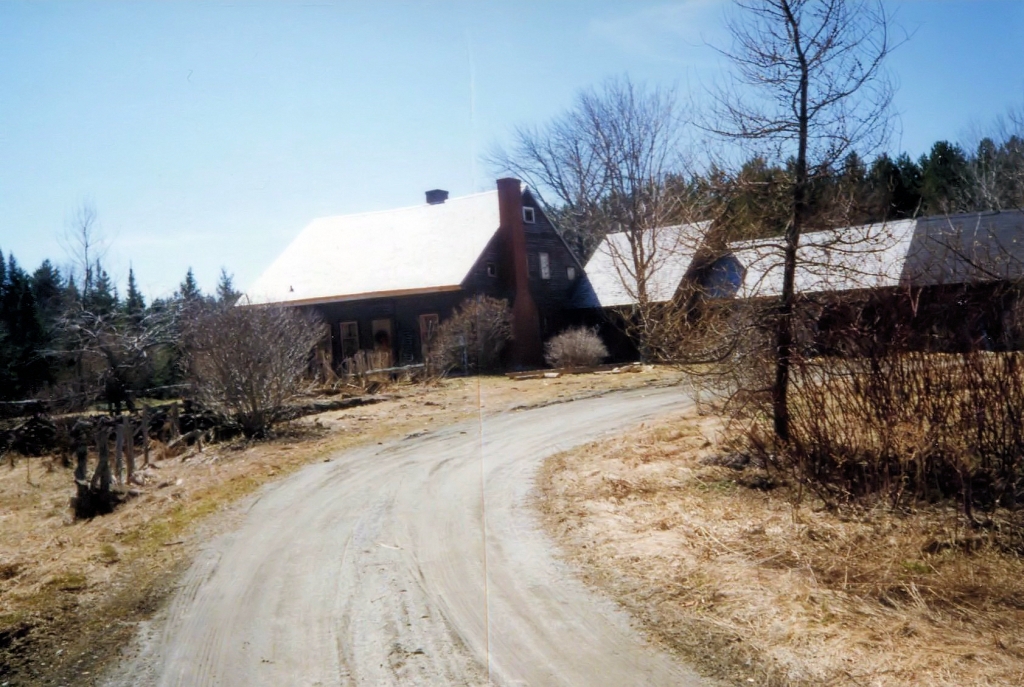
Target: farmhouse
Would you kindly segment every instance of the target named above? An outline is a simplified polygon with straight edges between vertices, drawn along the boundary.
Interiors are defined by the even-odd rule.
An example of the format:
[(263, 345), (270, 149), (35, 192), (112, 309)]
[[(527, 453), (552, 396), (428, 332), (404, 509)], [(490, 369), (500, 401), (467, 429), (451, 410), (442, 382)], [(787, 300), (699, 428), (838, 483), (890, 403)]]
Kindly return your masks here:
[(253, 304), (281, 304), (314, 309), (329, 326), (332, 357), (336, 365), (361, 350), (384, 351), (393, 365), (421, 362), (437, 327), (466, 298), (480, 294), (510, 300), (513, 316), (512, 366), (541, 365), (543, 340), (561, 329), (569, 297), (583, 273), (581, 266), (555, 230), (531, 192), (517, 179), (498, 179), (497, 190), (449, 199), (446, 190), (427, 191), (425, 204), (394, 210), (316, 219), (309, 224), (246, 292)]

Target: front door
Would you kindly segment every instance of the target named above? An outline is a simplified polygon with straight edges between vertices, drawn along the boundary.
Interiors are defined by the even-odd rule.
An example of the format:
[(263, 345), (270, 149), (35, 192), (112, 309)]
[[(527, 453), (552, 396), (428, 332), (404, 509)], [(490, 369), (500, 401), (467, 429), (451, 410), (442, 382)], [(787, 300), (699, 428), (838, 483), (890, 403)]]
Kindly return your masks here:
[(376, 367), (383, 368), (392, 366), (394, 338), (393, 331), (393, 320), (389, 318), (387, 319), (376, 319), (372, 321), (372, 334), (374, 346), (375, 359), (374, 363)]

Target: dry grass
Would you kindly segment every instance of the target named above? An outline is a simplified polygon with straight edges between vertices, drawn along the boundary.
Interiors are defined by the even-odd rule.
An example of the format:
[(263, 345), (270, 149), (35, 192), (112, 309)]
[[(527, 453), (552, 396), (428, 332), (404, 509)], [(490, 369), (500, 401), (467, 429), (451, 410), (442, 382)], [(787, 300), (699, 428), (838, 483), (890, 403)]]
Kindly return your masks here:
[(801, 504), (784, 486), (768, 490), (760, 472), (703, 464), (702, 459), (722, 453), (720, 420), (685, 414), (619, 440), (591, 445), (551, 458), (538, 479), (538, 496), (545, 523), (591, 583), (617, 596), (642, 627), (709, 673), (738, 684), (791, 685), (1024, 685), (1024, 563), (1017, 552), (1000, 548), (991, 532), (981, 536), (961, 529), (952, 508), (901, 514), (880, 510), (828, 512), (805, 498)]
[(74, 491), (72, 472), (50, 458), (17, 459), (13, 468), (0, 468), (0, 657), (0, 684), (89, 684), (134, 631), (135, 624), (158, 608), (202, 540), (231, 525), (238, 512), (230, 506), (265, 484), (332, 453), (361, 444), (391, 439), (500, 410), (569, 400), (610, 390), (678, 380), (678, 375), (662, 369), (633, 374), (572, 376), (556, 379), (516, 380), (494, 377), (443, 380), (429, 386), (403, 385), (386, 390), (393, 397), (383, 403), (330, 412), (295, 423), (276, 439), (265, 443), (222, 445), (156, 460), (138, 497), (131, 499), (110, 515), (86, 521), (73, 521), (68, 502)]

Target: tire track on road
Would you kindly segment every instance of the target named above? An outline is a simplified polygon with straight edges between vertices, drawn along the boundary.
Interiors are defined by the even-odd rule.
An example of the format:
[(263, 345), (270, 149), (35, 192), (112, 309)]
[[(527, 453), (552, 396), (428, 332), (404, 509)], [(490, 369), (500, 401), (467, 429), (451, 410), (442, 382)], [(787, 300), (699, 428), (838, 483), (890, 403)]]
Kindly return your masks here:
[(109, 687), (195, 687), (245, 685), (479, 685), (488, 683), (503, 685), (696, 685), (704, 683), (670, 656), (646, 644), (616, 605), (588, 590), (556, 556), (527, 503), (534, 473), (545, 456), (624, 428), (689, 403), (688, 391), (676, 387), (631, 391), (533, 409), (499, 413), (479, 420), (378, 446), (340, 454), (262, 490), (236, 531), (213, 540), (199, 557), (167, 611), (140, 641), (144, 647), (108, 681)]

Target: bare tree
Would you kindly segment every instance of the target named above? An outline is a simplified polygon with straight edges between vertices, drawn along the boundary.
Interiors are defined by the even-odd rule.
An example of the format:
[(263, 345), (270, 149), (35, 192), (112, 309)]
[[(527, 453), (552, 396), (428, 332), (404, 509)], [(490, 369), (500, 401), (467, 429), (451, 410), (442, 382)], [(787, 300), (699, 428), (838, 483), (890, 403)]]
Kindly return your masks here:
[(645, 356), (654, 331), (667, 317), (661, 312), (672, 293), (656, 283), (662, 264), (679, 251), (694, 250), (692, 233), (680, 230), (679, 222), (691, 217), (677, 181), (685, 165), (682, 136), (684, 121), (672, 91), (648, 89), (625, 78), (606, 81), (600, 88), (581, 91), (570, 109), (542, 128), (518, 128), (511, 150), (497, 149), (489, 159), (499, 170), (521, 177), (536, 191), (582, 259), (586, 260), (605, 234), (612, 233), (618, 238), (605, 243), (614, 270), (635, 306), (625, 320)]
[(69, 277), (74, 283), (76, 272), (80, 281), (78, 287), (80, 296), (84, 299), (89, 296), (97, 276), (94, 272), (97, 263), (105, 255), (107, 244), (99, 228), (97, 211), (91, 200), (84, 200), (74, 211), (66, 226), (62, 241), (70, 262)]
[(731, 139), (762, 144), (767, 158), (791, 161), (790, 215), (784, 235), (783, 283), (775, 326), (775, 370), (772, 398), (775, 435), (783, 442), (789, 441), (789, 413), (787, 395), (793, 347), (794, 282), (800, 236), (810, 219), (809, 193), (817, 170), (827, 171), (856, 147), (865, 152), (881, 144), (888, 129), (892, 87), (882, 70), (884, 60), (894, 47), (889, 34), (891, 20), (880, 0), (738, 0), (738, 14), (728, 23), (734, 44), (721, 52), (735, 65), (734, 85), (714, 91), (716, 105), (703, 128)]
[(74, 359), (79, 377), (80, 391), (88, 402), (101, 393), (106, 400), (111, 412), (119, 412), (124, 403), (130, 411), (134, 411), (133, 390), (137, 390), (153, 362), (153, 353), (158, 348), (178, 345), (178, 308), (171, 307), (147, 311), (131, 318), (123, 311), (102, 312), (90, 309), (79, 299), (68, 304), (56, 324), (60, 347), (50, 353), (59, 356), (69, 356)]
[(998, 117), (993, 126), (987, 127), (985, 133), (980, 130), (976, 131), (970, 144), (975, 151), (967, 166), (967, 178), (963, 181), (970, 194), (970, 202), (974, 209), (987, 210), (1024, 209), (1024, 104), (1010, 109), (1004, 116)]
[(247, 437), (264, 437), (274, 424), (285, 416), (287, 402), (303, 390), (313, 350), (322, 335), (320, 323), (312, 316), (298, 309), (279, 306), (230, 306), (221, 304), (196, 309), (185, 329), (185, 343), (189, 359), (189, 371), (194, 394), (200, 402), (227, 422), (235, 424)]
[(672, 215), (674, 207), (664, 181), (681, 168), (680, 147), (683, 121), (673, 92), (647, 88), (624, 78), (607, 80), (601, 87), (580, 91), (570, 109), (543, 127), (520, 127), (515, 132), (511, 149), (497, 148), (488, 158), (499, 171), (514, 174), (528, 183), (568, 233), (580, 258), (584, 261), (606, 231), (613, 227), (662, 226)]

